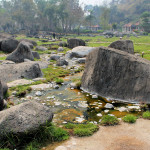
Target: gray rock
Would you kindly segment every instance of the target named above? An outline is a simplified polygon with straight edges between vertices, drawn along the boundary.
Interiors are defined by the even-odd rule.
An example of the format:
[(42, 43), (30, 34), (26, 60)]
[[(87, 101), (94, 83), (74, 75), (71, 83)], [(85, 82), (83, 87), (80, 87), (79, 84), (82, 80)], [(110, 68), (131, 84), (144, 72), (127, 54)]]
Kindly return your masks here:
[(77, 61), (77, 63), (81, 64), (85, 64), (86, 58), (79, 58)]
[(109, 47), (112, 48), (127, 52), (133, 54), (134, 54), (134, 49), (133, 42), (129, 40), (119, 40), (117, 41), (116, 41), (110, 44)]
[(40, 68), (43, 69), (48, 68), (48, 66), (50, 63), (51, 62), (43, 61), (35, 61), (35, 63), (39, 64)]
[(5, 105), (4, 101), (4, 97), (6, 94), (8, 90), (8, 87), (6, 83), (0, 81), (0, 111), (4, 109)]
[(83, 73), (82, 80), (82, 89), (90, 93), (96, 93), (101, 96), (106, 97), (113, 99), (126, 101), (130, 102), (135, 101), (141, 101), (145, 102), (150, 103), (150, 61), (146, 60), (134, 55), (118, 50), (110, 48), (101, 47), (93, 51), (87, 56), (84, 74)]
[(65, 41), (61, 41), (58, 45), (61, 47), (67, 47), (67, 43)]
[(10, 64), (0, 65), (0, 79), (4, 82), (9, 82), (15, 80), (24, 78), (31, 79), (39, 77), (43, 76), (42, 75), (42, 74), (39, 64), (38, 64), (34, 62), (23, 62), (25, 63), (15, 64)]
[(67, 67), (68, 63), (64, 58), (59, 58), (61, 59), (57, 60), (57, 66), (62, 66), (66, 65)]
[(15, 64), (15, 62), (7, 60), (5, 60), (1, 63), (4, 64)]
[(68, 46), (69, 48), (73, 48), (79, 46), (85, 46), (85, 41), (81, 40), (83, 39), (79, 39), (71, 38), (73, 39), (68, 39), (67, 43), (68, 41)]
[(109, 103), (108, 103), (104, 106), (106, 109), (111, 109), (115, 107), (111, 104)]
[(38, 130), (41, 125), (45, 125), (47, 121), (48, 122), (51, 122), (53, 117), (53, 114), (48, 107), (44, 106), (43, 105), (33, 101), (29, 101), (12, 107), (1, 112), (0, 113), (0, 139), (4, 138), (8, 135), (12, 134), (15, 135), (20, 136), (24, 134), (30, 133), (35, 131)]
[(19, 40), (20, 42), (24, 41), (33, 45), (33, 46), (37, 46), (37, 43), (35, 41), (27, 39), (23, 39)]
[(40, 56), (38, 52), (32, 51), (32, 54), (34, 58), (39, 59), (40, 59)]
[(7, 56), (6, 60), (8, 60), (12, 61), (16, 63), (19, 63), (24, 62), (24, 59), (28, 59), (32, 61), (34, 60), (34, 58), (32, 54), (31, 50), (26, 42), (22, 41), (24, 42), (19, 43), (18, 47), (17, 48), (17, 49)]
[(2, 40), (1, 46), (1, 50), (4, 52), (9, 53), (13, 52), (17, 47), (19, 43), (20, 42), (14, 39), (10, 38), (8, 39)]
[(55, 60), (56, 62), (59, 58), (60, 59), (61, 56), (56, 54), (52, 54), (50, 57), (50, 60)]
[(71, 59), (75, 57), (76, 58), (83, 58), (87, 56), (90, 52), (96, 49), (95, 47), (87, 47), (83, 46), (79, 46), (74, 48), (70, 51), (68, 51), (67, 55), (66, 53), (66, 58), (67, 58)]
[(37, 46), (35, 50), (39, 51), (37, 50), (41, 51), (44, 51), (49, 50), (45, 47), (41, 46)]
[(64, 48), (63, 47), (59, 47), (57, 51), (60, 52), (64, 51)]

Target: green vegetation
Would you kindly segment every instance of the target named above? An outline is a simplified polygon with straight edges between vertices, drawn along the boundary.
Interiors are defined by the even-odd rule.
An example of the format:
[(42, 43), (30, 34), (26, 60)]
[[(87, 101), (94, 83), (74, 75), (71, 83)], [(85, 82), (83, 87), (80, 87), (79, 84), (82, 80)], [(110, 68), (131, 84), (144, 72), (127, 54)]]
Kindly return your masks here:
[(55, 80), (60, 77), (65, 77), (63, 76), (69, 75), (70, 71), (68, 70), (66, 70), (61, 67), (53, 67), (53, 65), (49, 65), (48, 68), (44, 69), (42, 69), (43, 73), (44, 73), (44, 77), (45, 77), (47, 81), (51, 81)]
[(5, 60), (6, 58), (6, 56), (2, 56), (4, 57), (0, 57), (0, 60)]
[[(32, 150), (39, 150), (39, 149), (47, 144), (47, 142), (50, 143), (54, 142), (59, 141), (67, 140), (69, 137), (68, 132), (61, 128), (57, 127), (50, 123), (48, 123), (44, 126), (41, 126), (36, 132), (32, 133), (27, 133), (24, 135), (20, 137), (19, 137), (16, 135), (7, 135), (7, 138), (2, 140), (0, 144), (0, 147), (3, 148), (7, 147), (11, 149), (15, 149), (15, 148), (19, 149)], [(2, 150), (6, 150), (8, 149), (4, 149)]]
[(108, 126), (115, 125), (119, 124), (119, 120), (114, 116), (106, 115), (104, 115), (101, 120), (101, 125), (107, 126), (108, 124)]
[(147, 112), (144, 112), (142, 116), (143, 116), (144, 119), (150, 119), (150, 111), (145, 111)]
[(126, 122), (131, 123), (135, 123), (137, 119), (137, 117), (133, 115), (130, 114), (126, 115), (124, 118), (123, 116), (123, 121)]
[(57, 84), (61, 84), (65, 81), (64, 80), (60, 78), (56, 78), (55, 81)]
[(81, 137), (86, 136), (90, 136), (95, 132), (98, 130), (98, 126), (92, 123), (78, 124), (69, 123), (63, 126), (67, 129), (71, 129), (74, 135)]

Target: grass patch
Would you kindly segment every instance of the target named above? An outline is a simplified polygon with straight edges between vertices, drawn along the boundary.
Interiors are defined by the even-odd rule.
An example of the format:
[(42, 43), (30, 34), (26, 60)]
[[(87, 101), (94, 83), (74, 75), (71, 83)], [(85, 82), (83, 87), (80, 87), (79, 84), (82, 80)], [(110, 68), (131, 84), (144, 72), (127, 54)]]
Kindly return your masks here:
[[(0, 144), (1, 148), (5, 148), (16, 149), (35, 150), (38, 150), (44, 146), (46, 146), (47, 143), (49, 143), (49, 144), (53, 142), (67, 140), (69, 137), (69, 135), (67, 131), (61, 128), (55, 126), (51, 123), (47, 123), (45, 126), (41, 126), (36, 132), (30, 133), (26, 133), (20, 137), (16, 135), (7, 135), (7, 138), (3, 139)], [(4, 149), (6, 150), (8, 149)]]
[(137, 117), (133, 115), (130, 114), (126, 115), (124, 118), (123, 116), (123, 121), (126, 122), (131, 123), (135, 123), (137, 119)]
[(150, 119), (150, 111), (145, 111), (147, 112), (144, 112), (142, 116), (143, 116), (144, 119)]
[(119, 124), (119, 120), (114, 116), (106, 115), (104, 115), (101, 120), (101, 125), (110, 126)]
[(0, 57), (0, 60), (5, 60), (6, 58), (6, 56), (2, 57)]
[(73, 135), (75, 135), (81, 137), (86, 136), (90, 136), (95, 132), (98, 130), (98, 126), (92, 123), (78, 124), (69, 123), (63, 126), (67, 129), (71, 129), (73, 133)]
[(64, 80), (60, 78), (56, 78), (55, 81), (57, 84), (61, 84), (65, 81)]
[(42, 69), (42, 70), (44, 74), (44, 76), (48, 82), (53, 81), (60, 77), (64, 77), (68, 75), (69, 75), (70, 71), (62, 68), (63, 67), (53, 67), (53, 65), (49, 65), (48, 68), (44, 69)]

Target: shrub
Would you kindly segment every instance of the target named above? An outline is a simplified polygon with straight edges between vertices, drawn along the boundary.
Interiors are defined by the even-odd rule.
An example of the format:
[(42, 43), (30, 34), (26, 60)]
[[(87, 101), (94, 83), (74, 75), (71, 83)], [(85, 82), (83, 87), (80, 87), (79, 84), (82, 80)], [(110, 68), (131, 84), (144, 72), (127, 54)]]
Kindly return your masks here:
[(120, 122), (119, 121), (115, 116), (105, 115), (104, 115), (101, 120), (101, 125), (116, 125)]
[(150, 119), (150, 111), (145, 111), (147, 112), (144, 112), (142, 116), (143, 116), (144, 119)]
[(124, 117), (123, 116), (123, 121), (126, 122), (131, 123), (135, 123), (137, 119), (137, 117), (133, 115), (129, 115), (131, 114), (127, 115)]
[(73, 130), (73, 134), (80, 137), (85, 136), (90, 136), (91, 135), (98, 130), (98, 126), (92, 123), (78, 124), (69, 123), (64, 126), (66, 129), (72, 129)]

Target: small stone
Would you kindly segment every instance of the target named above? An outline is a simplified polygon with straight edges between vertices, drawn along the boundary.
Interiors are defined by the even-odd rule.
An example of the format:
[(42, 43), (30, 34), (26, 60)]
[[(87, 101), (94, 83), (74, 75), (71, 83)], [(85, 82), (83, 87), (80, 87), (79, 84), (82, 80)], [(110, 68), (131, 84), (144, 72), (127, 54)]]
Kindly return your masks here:
[(105, 113), (108, 113), (110, 111), (108, 110), (104, 110)]
[(97, 114), (98, 117), (102, 117), (102, 114), (100, 113)]
[(42, 96), (42, 93), (39, 91), (38, 91), (34, 94), (37, 96)]
[(97, 99), (99, 97), (96, 95), (92, 95), (92, 99)]
[(104, 107), (108, 109), (111, 109), (115, 107), (111, 104), (109, 103), (108, 103), (104, 106)]
[(60, 86), (56, 85), (55, 84), (54, 89), (59, 89), (59, 87)]

